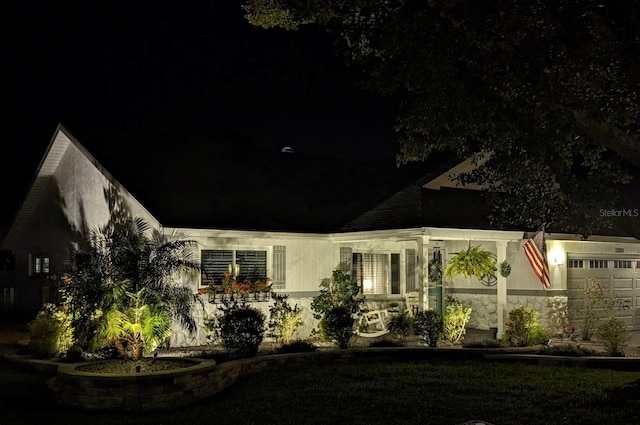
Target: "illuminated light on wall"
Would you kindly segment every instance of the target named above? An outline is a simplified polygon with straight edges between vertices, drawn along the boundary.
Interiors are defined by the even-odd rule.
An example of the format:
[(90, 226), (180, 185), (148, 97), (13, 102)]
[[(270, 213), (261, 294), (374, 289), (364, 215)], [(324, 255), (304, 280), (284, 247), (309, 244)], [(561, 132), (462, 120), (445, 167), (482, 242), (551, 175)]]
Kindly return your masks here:
[(560, 266), (564, 265), (565, 259), (565, 253), (561, 248), (557, 247), (551, 251), (551, 252), (549, 256), (551, 263), (555, 265)]

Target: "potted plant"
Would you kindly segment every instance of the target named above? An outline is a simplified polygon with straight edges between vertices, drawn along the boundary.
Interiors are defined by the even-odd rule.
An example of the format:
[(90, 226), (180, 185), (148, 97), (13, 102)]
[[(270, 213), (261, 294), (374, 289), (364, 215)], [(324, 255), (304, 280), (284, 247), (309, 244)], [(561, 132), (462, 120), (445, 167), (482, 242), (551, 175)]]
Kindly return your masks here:
[(484, 249), (479, 245), (470, 246), (466, 249), (456, 254), (449, 260), (444, 272), (444, 276), (451, 277), (460, 275), (466, 278), (474, 276), (480, 280), (491, 280), (495, 279), (496, 265), (496, 255)]
[(270, 277), (265, 279), (257, 279), (254, 283), (254, 289), (256, 296), (257, 301), (269, 301), (269, 295), (271, 291), (271, 281)]

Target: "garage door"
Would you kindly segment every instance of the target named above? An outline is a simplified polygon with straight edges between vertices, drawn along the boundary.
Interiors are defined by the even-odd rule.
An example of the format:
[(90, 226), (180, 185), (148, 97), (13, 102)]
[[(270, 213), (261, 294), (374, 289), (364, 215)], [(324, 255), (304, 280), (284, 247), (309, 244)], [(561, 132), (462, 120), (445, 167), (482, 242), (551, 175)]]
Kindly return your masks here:
[(573, 257), (569, 256), (567, 264), (568, 268), (567, 284), (569, 316), (571, 323), (579, 327), (579, 312), (584, 305), (586, 296), (585, 290), (589, 285), (589, 279), (596, 278), (607, 290), (604, 295), (611, 296), (619, 305), (626, 305), (630, 308), (617, 308), (602, 310), (603, 317), (616, 316), (627, 324), (628, 329), (640, 330), (640, 259), (634, 258), (622, 258)]

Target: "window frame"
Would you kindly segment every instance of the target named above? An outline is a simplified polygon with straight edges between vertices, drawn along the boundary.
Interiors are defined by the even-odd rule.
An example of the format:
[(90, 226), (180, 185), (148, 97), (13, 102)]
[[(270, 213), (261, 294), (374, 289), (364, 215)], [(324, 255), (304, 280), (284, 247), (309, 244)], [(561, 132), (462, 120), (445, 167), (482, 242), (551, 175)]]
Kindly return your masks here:
[(29, 276), (39, 277), (48, 276), (51, 272), (51, 257), (40, 254), (35, 255), (31, 254), (29, 261)]
[[(220, 278), (205, 279), (206, 274), (204, 268), (203, 251), (216, 251), (223, 252), (227, 251), (231, 252), (231, 267), (227, 267), (225, 271), (233, 272), (235, 270), (235, 266), (241, 264), (238, 260), (237, 253), (242, 251), (249, 252), (264, 252), (264, 266), (265, 276), (260, 276), (260, 278), (268, 278), (271, 266), (270, 263), (272, 256), (271, 247), (241, 246), (229, 248), (204, 248), (200, 249), (200, 261), (202, 266), (202, 270), (200, 278), (200, 286), (208, 286), (211, 284), (215, 285), (220, 284)], [(244, 275), (242, 267), (240, 267), (240, 271), (237, 276), (241, 280), (246, 278), (253, 280), (253, 276)]]
[[(401, 291), (402, 273), (402, 257), (401, 252), (393, 251), (384, 251), (366, 252), (352, 249), (351, 258), (351, 275), (357, 283), (364, 295), (379, 296), (400, 295)], [(364, 282), (366, 273), (364, 272), (365, 263), (372, 263), (373, 261), (364, 262), (365, 256), (370, 256), (371, 261), (377, 256), (385, 256), (384, 276), (385, 282), (379, 283), (374, 280), (371, 284), (371, 289), (366, 288)], [(379, 287), (384, 287), (384, 292), (378, 292)], [(360, 261), (357, 260), (360, 255)], [(360, 265), (361, 269), (357, 270)]]

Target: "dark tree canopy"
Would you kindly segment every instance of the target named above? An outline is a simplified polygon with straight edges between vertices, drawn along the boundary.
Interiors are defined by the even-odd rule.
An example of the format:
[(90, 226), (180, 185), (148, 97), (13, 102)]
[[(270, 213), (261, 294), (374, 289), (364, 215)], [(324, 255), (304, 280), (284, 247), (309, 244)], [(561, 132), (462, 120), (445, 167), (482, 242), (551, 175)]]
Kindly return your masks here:
[(637, 98), (640, 85), (640, 2), (636, 0), (569, 0), (554, 2), (543, 0), (496, 1), (432, 0), (245, 0), (243, 6), (249, 23), (266, 28), (277, 27), (293, 30), (304, 24), (320, 24), (334, 38), (337, 51), (359, 72), (365, 87), (398, 100), (400, 108), (397, 124), (400, 146), (397, 158), (399, 164), (424, 160), (434, 151), (454, 152), (461, 160), (471, 157), (478, 161), (477, 170), (459, 177), (459, 183), (480, 183), (490, 207), (492, 222), (535, 229), (544, 224), (549, 231), (573, 232), (586, 236), (611, 224), (611, 218), (598, 213), (603, 209), (632, 207), (620, 204), (620, 193), (631, 181), (631, 170), (640, 167), (640, 109)]

